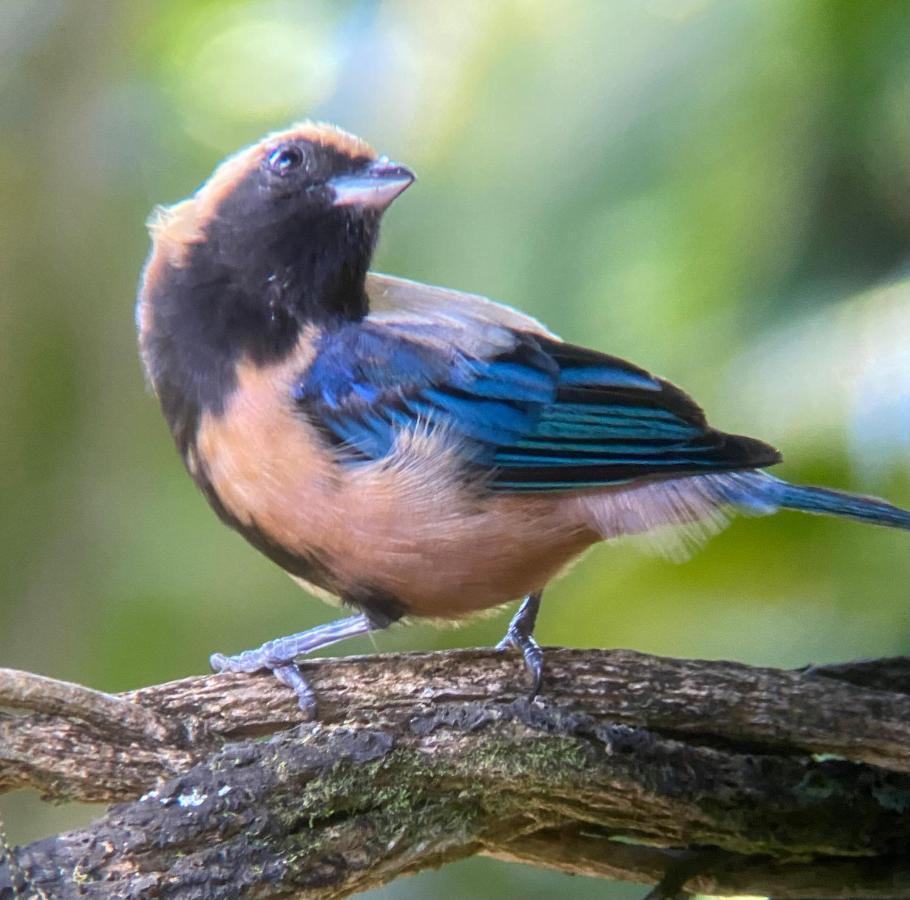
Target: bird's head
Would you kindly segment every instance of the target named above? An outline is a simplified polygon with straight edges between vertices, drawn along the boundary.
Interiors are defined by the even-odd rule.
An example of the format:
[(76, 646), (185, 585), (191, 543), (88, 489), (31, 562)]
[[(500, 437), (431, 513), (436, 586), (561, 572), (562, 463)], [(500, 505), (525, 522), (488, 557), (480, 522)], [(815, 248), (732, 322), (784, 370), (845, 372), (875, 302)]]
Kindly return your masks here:
[(376, 154), (365, 142), (330, 125), (305, 123), (271, 135), (223, 161), (193, 196), (175, 205), (157, 210), (149, 224), (153, 245), (143, 273), (136, 311), (140, 345), (145, 368), (183, 451), (201, 410), (219, 411), (236, 382), (236, 366), (244, 361), (263, 366), (291, 354), (308, 326), (329, 326), (362, 318), (368, 311), (365, 281), (383, 210), (415, 180), (411, 171)]
[(315, 123), (304, 123), (270, 135), (224, 160), (192, 197), (171, 207), (157, 210), (150, 223), (154, 246), (149, 268), (154, 276), (165, 268), (195, 271), (200, 279), (225, 280), (250, 303), (267, 302), (308, 319), (353, 314), (362, 297), (364, 279), (377, 238), (380, 218), (387, 206), (415, 180), (412, 171), (377, 154), (366, 142), (333, 126)]
[(215, 236), (240, 230), (248, 242), (253, 232), (263, 229), (265, 241), (277, 231), (314, 223), (330, 228), (360, 219), (375, 222), (390, 203), (413, 182), (414, 176), (408, 169), (376, 154), (366, 142), (331, 125), (306, 123), (281, 132), (272, 134), (221, 163), (194, 198), (197, 220)]

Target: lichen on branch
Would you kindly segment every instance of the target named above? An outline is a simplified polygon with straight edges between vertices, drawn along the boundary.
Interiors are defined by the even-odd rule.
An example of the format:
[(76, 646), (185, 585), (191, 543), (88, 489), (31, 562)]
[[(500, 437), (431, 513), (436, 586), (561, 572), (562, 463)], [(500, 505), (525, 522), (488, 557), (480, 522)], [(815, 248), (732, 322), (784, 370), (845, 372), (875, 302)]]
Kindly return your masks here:
[(549, 651), (543, 696), (526, 700), (521, 665), (515, 657), (481, 650), (307, 661), (304, 670), (320, 698), (319, 721), (304, 723), (292, 697), (268, 676), (225, 675), (193, 678), (114, 696), (9, 670), (0, 673), (0, 790), (31, 785), (50, 798), (120, 802), (88, 828), (15, 849), (0, 864), (0, 899), (13, 898), (17, 889), (65, 897), (341, 897), (444, 862), (479, 853), (574, 872), (629, 879), (710, 893), (757, 893), (779, 897), (910, 897), (910, 660), (901, 658), (795, 672), (753, 668), (732, 663), (674, 660), (621, 651)]

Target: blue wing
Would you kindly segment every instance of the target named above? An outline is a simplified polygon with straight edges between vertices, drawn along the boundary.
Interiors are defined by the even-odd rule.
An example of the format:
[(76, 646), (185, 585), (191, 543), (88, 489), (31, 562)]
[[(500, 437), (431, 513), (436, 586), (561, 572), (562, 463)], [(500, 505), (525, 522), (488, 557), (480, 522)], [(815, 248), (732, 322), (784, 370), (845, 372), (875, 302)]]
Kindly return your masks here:
[(326, 333), (319, 342), (317, 356), (295, 385), (295, 402), (334, 444), (346, 446), (350, 460), (377, 460), (389, 454), (402, 430), (442, 428), (459, 437), (466, 464), (484, 469), (492, 489), (517, 492), (555, 491), (608, 485), (645, 477), (683, 472), (696, 473), (767, 466), (780, 460), (776, 450), (756, 440), (722, 433), (708, 426), (701, 409), (680, 389), (623, 360), (563, 342), (543, 334), (515, 331), (512, 347), (487, 358), (477, 358), (454, 345), (408, 337), (367, 320)]

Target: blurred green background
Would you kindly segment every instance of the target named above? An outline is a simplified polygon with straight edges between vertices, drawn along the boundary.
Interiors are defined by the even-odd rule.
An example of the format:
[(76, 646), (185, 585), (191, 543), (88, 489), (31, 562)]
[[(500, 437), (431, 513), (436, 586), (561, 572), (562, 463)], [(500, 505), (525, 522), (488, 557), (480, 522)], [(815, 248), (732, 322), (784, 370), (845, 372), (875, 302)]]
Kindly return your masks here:
[[(632, 359), (688, 388), (721, 428), (755, 434), (784, 449), (783, 476), (882, 495), (910, 506), (910, 202), (908, 15), (904, 0), (686, 0), (383, 2), (7, 0), (0, 13), (0, 663), (115, 691), (205, 671), (211, 650), (236, 651), (334, 616), (217, 522), (183, 470), (137, 361), (132, 311), (136, 282), (148, 245), (143, 223), (154, 203), (175, 201), (193, 190), (226, 152), (303, 116), (333, 120), (416, 169), (421, 181), (390, 210), (376, 269), (491, 295), (541, 317), (562, 335)], [(683, 567), (623, 547), (600, 547), (548, 593), (537, 632), (543, 643), (632, 648), (670, 655), (730, 658), (776, 666), (910, 652), (910, 541), (906, 534), (794, 514), (738, 522)], [(375, 898), (636, 897), (642, 891), (476, 859), (388, 887)], [(449, 632), (414, 626), (344, 646), (345, 653), (491, 644), (507, 624), (504, 615)], [(87, 821), (98, 809), (48, 806), (23, 794), (0, 798), (8, 837), (19, 843)]]

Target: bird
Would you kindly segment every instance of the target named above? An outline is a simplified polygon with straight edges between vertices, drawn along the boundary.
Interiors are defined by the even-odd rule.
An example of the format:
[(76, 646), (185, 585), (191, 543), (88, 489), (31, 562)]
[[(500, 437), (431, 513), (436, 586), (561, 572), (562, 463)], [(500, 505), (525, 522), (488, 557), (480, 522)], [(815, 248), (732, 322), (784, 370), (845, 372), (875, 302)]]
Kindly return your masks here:
[(135, 315), (143, 366), (186, 468), (218, 517), (313, 594), (348, 609), (344, 618), (229, 656), (215, 652), (210, 663), (219, 673), (269, 670), (295, 693), (302, 712), (315, 716), (317, 698), (298, 667), (300, 657), (341, 640), (386, 628), (401, 620), (456, 620), (524, 598), (497, 648), (521, 653), (533, 697), (541, 687), (544, 656), (533, 632), (544, 589), (593, 544), (615, 538), (652, 534), (667, 550), (701, 542), (739, 512), (760, 516), (788, 508), (910, 530), (910, 512), (875, 498), (786, 482), (764, 470), (782, 459), (769, 443), (715, 429), (684, 390), (628, 361), (563, 340), (529, 315), (483, 297), (369, 271), (382, 217), (390, 204), (416, 181), (413, 172), (335, 125), (306, 121), (267, 136), (224, 160), (190, 198), (154, 211), (149, 221), (152, 246), (141, 276)]

